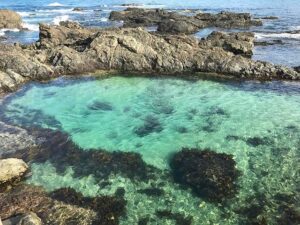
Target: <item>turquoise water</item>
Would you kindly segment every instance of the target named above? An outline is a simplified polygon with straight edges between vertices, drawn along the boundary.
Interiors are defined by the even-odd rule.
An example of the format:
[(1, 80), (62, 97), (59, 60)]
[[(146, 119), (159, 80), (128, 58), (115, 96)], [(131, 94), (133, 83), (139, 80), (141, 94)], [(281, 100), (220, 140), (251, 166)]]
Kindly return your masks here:
[[(254, 203), (263, 206), (269, 224), (275, 224), (278, 208), (284, 203), (275, 199), (278, 194), (292, 195), (294, 199), (299, 199), (299, 188), (300, 104), (300, 84), (288, 82), (272, 82), (268, 83), (248, 82), (218, 82), (206, 80), (186, 80), (174, 78), (116, 77), (97, 79), (87, 77), (86, 79), (61, 78), (46, 84), (31, 84), (19, 92), (8, 97), (2, 107), (4, 119), (12, 123), (27, 127), (36, 126), (66, 131), (75, 143), (85, 150), (102, 148), (108, 151), (132, 151), (140, 153), (146, 163), (155, 166), (163, 174), (168, 172), (170, 156), (184, 147), (208, 148), (218, 152), (232, 154), (242, 175), (239, 180), (240, 193), (224, 207), (204, 201), (192, 195), (189, 190), (183, 190), (169, 178), (159, 175), (147, 182), (135, 182), (130, 179), (117, 175), (109, 176), (110, 185), (103, 188), (97, 183), (97, 178), (92, 175), (81, 177), (75, 176), (72, 166), (67, 168), (64, 173), (57, 172), (55, 166), (50, 162), (32, 164), (32, 176), (28, 182), (44, 186), (49, 191), (62, 187), (70, 186), (90, 197), (100, 194), (113, 194), (118, 187), (125, 187), (128, 213), (120, 224), (137, 224), (138, 219), (147, 215), (155, 215), (155, 210), (167, 207), (172, 211), (182, 213), (193, 217), (193, 224), (245, 224), (245, 215), (236, 212), (251, 204), (249, 197), (259, 201), (257, 196), (264, 196), (264, 202)], [(162, 185), (166, 193), (164, 197), (154, 198), (137, 193), (138, 189), (150, 186)], [(163, 222), (157, 224), (171, 224), (168, 222)]]

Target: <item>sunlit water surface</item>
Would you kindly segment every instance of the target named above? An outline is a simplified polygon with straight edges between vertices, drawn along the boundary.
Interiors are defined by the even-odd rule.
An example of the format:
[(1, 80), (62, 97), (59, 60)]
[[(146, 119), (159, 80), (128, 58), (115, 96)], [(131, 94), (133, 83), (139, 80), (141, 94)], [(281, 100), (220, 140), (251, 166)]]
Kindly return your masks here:
[(280, 193), (300, 198), (297, 188), (299, 181), (300, 111), (300, 83), (278, 82), (263, 83), (253, 82), (219, 82), (204, 80), (186, 80), (171, 78), (141, 78), (111, 77), (104, 79), (87, 78), (83, 79), (61, 78), (46, 84), (32, 83), (19, 92), (8, 97), (2, 107), (5, 120), (24, 127), (39, 126), (44, 128), (59, 129), (68, 133), (74, 142), (85, 150), (102, 148), (108, 151), (120, 150), (139, 152), (146, 162), (162, 170), (169, 169), (169, 157), (183, 147), (209, 148), (214, 151), (232, 154), (242, 175), (239, 180), (240, 190), (238, 196), (230, 201), (230, 207), (225, 209), (215, 204), (208, 203), (192, 195), (189, 190), (183, 190), (170, 180), (153, 180), (152, 185), (164, 183), (162, 187), (166, 193), (165, 197), (151, 198), (135, 192), (139, 188), (149, 186), (149, 183), (137, 183), (121, 176), (110, 176), (111, 185), (101, 189), (93, 176), (75, 177), (71, 167), (63, 174), (57, 173), (55, 167), (49, 162), (38, 164), (32, 163), (32, 176), (28, 182), (44, 186), (49, 191), (62, 187), (72, 187), (86, 195), (111, 194), (119, 187), (125, 187), (126, 193), (128, 216), (122, 220), (122, 224), (136, 224), (139, 218), (148, 215), (153, 215), (157, 209), (166, 208), (192, 216), (194, 224), (236, 224), (241, 221), (242, 216), (233, 212), (231, 208), (247, 206), (250, 196), (263, 195), (268, 203), (264, 203), (270, 219), (274, 220), (277, 207), (274, 197)]

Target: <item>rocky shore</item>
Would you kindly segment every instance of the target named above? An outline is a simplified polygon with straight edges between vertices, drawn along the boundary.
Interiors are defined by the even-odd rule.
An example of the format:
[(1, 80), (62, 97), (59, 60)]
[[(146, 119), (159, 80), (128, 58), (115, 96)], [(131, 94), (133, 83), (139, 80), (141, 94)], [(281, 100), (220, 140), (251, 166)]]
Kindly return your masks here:
[(30, 45), (0, 45), (0, 90), (4, 92), (16, 90), (22, 84), (31, 80), (47, 80), (65, 74), (79, 74), (101, 70), (116, 70), (120, 72), (142, 74), (146, 73), (151, 74), (182, 75), (186, 74), (191, 75), (199, 72), (214, 73), (240, 79), (258, 79), (265, 80), (278, 79), (299, 80), (300, 74), (293, 69), (265, 62), (250, 60), (254, 45), (254, 35), (250, 33), (230, 33), (214, 32), (205, 39), (201, 40), (185, 35), (163, 35), (149, 32), (142, 28), (125, 28), (91, 29), (85, 28), (74, 22), (63, 22), (58, 26), (40, 25), (40, 41)]
[(122, 21), (124, 22), (123, 27), (141, 27), (158, 26), (158, 31), (164, 33), (168, 33), (177, 34), (182, 33), (189, 34), (197, 32), (201, 29), (209, 27), (230, 28), (248, 28), (251, 26), (262, 26), (262, 20), (252, 19), (250, 13), (243, 13), (221, 12), (217, 14), (205, 13), (198, 13), (192, 16), (181, 14), (174, 12), (161, 9), (147, 9), (133, 8), (129, 8), (123, 11), (115, 11), (111, 12), (110, 17), (111, 20)]
[[(124, 28), (95, 29), (83, 27), (75, 22), (62, 22), (58, 25), (40, 25), (40, 40), (30, 45), (0, 45), (0, 94), (16, 91), (20, 86), (30, 81), (45, 81), (63, 75), (68, 75), (91, 73), (101, 70), (123, 73), (190, 76), (205, 73), (239, 79), (249, 79), (268, 80), (277, 79), (300, 80), (299, 68), (290, 68), (265, 62), (255, 61), (251, 59), (255, 42), (254, 34), (250, 32), (229, 33), (221, 32), (213, 32), (206, 38), (200, 40), (186, 34), (191, 34), (205, 27), (242, 28), (261, 25), (262, 21), (252, 19), (249, 14), (224, 12), (217, 14), (200, 13), (192, 16), (188, 16), (162, 10), (127, 9), (123, 12), (112, 12), (110, 20), (124, 20)], [(71, 188), (62, 188), (48, 193), (44, 188), (22, 183), (22, 180), (28, 172), (31, 162), (43, 163), (49, 160), (60, 171), (64, 172), (64, 167), (69, 166), (74, 169), (74, 175), (79, 177), (94, 174), (99, 184), (111, 175), (121, 174), (124, 178), (147, 181), (153, 177), (157, 169), (145, 163), (140, 154), (129, 152), (109, 152), (104, 150), (90, 151), (83, 151), (71, 141), (67, 134), (46, 129), (27, 129), (0, 122), (0, 224), (2, 219), (5, 224), (113, 224), (119, 224), (119, 218), (126, 214), (126, 201), (124, 197), (124, 189), (119, 189), (111, 196), (86, 197)], [(236, 183), (240, 175), (235, 166), (235, 162), (232, 156), (207, 150), (201, 152), (197, 149), (183, 149), (170, 161), (172, 178), (178, 183), (187, 188), (191, 188), (197, 196), (214, 203), (233, 197), (239, 191)], [(21, 28), (21, 17), (13, 13), (6, 17), (7, 11), (0, 10), (0, 28)], [(160, 129), (159, 125), (146, 121), (145, 126), (136, 130), (136, 134), (142, 137), (149, 130), (155, 132)], [(168, 211), (158, 211), (156, 216), (171, 218), (180, 221), (184, 218), (185, 224), (191, 224), (191, 220)], [(163, 195), (164, 191), (154, 187), (138, 191), (151, 195)], [(150, 32), (140, 27), (158, 26), (158, 32)], [(93, 108), (107, 107), (99, 103), (89, 106)], [(294, 212), (287, 211), (288, 216)]]

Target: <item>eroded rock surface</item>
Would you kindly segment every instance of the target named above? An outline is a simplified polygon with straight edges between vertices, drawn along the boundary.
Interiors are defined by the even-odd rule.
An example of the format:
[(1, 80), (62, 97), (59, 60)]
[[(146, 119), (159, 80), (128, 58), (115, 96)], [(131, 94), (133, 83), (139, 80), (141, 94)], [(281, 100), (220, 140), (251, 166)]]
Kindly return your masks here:
[(208, 27), (233, 28), (243, 28), (253, 26), (258, 26), (262, 25), (262, 21), (252, 19), (250, 13), (242, 13), (222, 12), (217, 14), (205, 13), (199, 13), (193, 16), (187, 16), (176, 12), (172, 12), (160, 9), (149, 9), (129, 8), (124, 11), (115, 11), (111, 12), (110, 17), (111, 20), (115, 20), (124, 21), (124, 27), (146, 27), (151, 26), (158, 25), (158, 30), (159, 32), (176, 34), (180, 33), (184, 33), (189, 34), (194, 33), (200, 29)]
[(254, 61), (249, 58), (252, 52), (254, 38), (252, 33), (229, 33), (213, 32), (207, 39), (199, 40), (193, 37), (182, 35), (158, 35), (141, 28), (126, 28), (90, 29), (84, 28), (73, 22), (64, 22), (59, 26), (40, 25), (40, 39), (36, 44), (21, 46), (0, 46), (0, 90), (5, 91), (13, 91), (23, 83), (32, 80), (47, 80), (63, 74), (78, 74), (111, 69), (123, 72), (128, 72), (156, 74), (190, 74), (200, 72), (207, 72), (220, 74), (238, 78), (271, 80), (269, 79), (286, 79), (295, 80), (300, 79), (300, 75), (293, 69), (264, 62)]
[(4, 28), (11, 29), (16, 28), (21, 29), (22, 27), (22, 20), (21, 16), (17, 13), (16, 12), (4, 9), (0, 9), (0, 29)]
[(28, 167), (26, 163), (23, 160), (14, 158), (9, 158), (7, 159), (0, 159), (0, 191), (6, 187), (8, 185), (13, 182), (19, 181), (25, 174), (28, 169)]

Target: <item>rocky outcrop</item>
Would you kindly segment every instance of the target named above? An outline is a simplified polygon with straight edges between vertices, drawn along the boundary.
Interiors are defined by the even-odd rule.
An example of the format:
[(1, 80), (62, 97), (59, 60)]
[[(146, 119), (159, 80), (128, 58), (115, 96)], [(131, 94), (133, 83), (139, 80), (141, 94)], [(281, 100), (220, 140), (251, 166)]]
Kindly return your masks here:
[(3, 225), (42, 225), (42, 221), (41, 220), (35, 213), (31, 212), (28, 213), (19, 215), (10, 218), (4, 221), (3, 220)]
[(31, 148), (35, 147), (38, 140), (28, 133), (25, 129), (7, 124), (3, 122), (0, 122), (0, 158), (5, 154), (12, 154), (17, 151)]
[(235, 167), (235, 162), (232, 157), (232, 155), (222, 154), (207, 150), (202, 151), (197, 149), (183, 149), (172, 158), (171, 163), (172, 172), (175, 180), (181, 184), (192, 188), (197, 195), (211, 201), (221, 201), (226, 198), (234, 196), (237, 190), (236, 183), (239, 173), (239, 172)]
[(0, 191), (3, 190), (5, 190), (8, 185), (17, 181), (21, 180), (21, 179), (25, 174), (28, 169), (28, 167), (27, 165), (23, 160), (14, 158), (11, 158), (7, 159), (1, 159), (0, 162)]
[(115, 11), (111, 12), (110, 17), (111, 20), (115, 20), (124, 21), (124, 27), (144, 27), (157, 25), (159, 32), (176, 34), (180, 33), (184, 33), (189, 34), (194, 33), (200, 29), (208, 27), (233, 28), (243, 28), (253, 26), (259, 26), (263, 23), (259, 20), (253, 20), (250, 14), (246, 13), (242, 13), (222, 12), (217, 14), (203, 13), (199, 13), (193, 16), (187, 16), (176, 12), (172, 12), (160, 9), (147, 9), (129, 8), (124, 11)]
[(40, 25), (40, 39), (37, 43), (26, 46), (0, 46), (0, 66), (1, 76), (0, 83), (2, 91), (13, 91), (21, 84), (30, 80), (46, 80), (64, 74), (77, 74), (91, 72), (98, 70), (116, 70), (122, 72), (127, 72), (157, 74), (179, 74), (203, 72), (215, 73), (237, 78), (258, 79), (268, 80), (273, 79), (286, 79), (295, 80), (300, 78), (299, 74), (295, 70), (265, 62), (254, 61), (248, 58), (252, 53), (254, 37), (251, 33), (227, 33), (216, 32), (211, 34), (207, 39), (199, 40), (193, 37), (182, 35), (161, 35), (149, 32), (141, 28), (126, 28), (90, 29), (84, 28), (73, 22), (65, 22), (58, 26)]
[(21, 29), (22, 27), (22, 20), (21, 16), (17, 13), (13, 11), (2, 9), (0, 9), (0, 29), (6, 28), (7, 29), (11, 29), (16, 28)]

